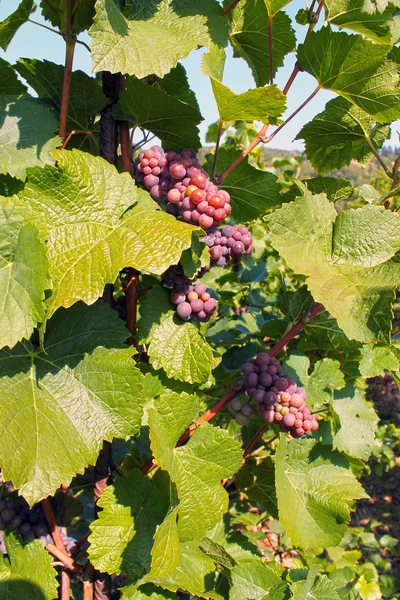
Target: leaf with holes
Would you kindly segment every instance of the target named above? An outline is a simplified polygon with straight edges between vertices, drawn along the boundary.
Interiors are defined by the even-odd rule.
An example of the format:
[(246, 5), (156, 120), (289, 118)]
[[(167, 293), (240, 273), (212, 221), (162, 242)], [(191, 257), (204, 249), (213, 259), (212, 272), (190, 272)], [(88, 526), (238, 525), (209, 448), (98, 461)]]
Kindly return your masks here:
[(54, 492), (63, 483), (67, 484), (76, 473), (82, 473), (87, 466), (95, 463), (104, 440), (112, 441), (113, 437), (128, 438), (140, 429), (144, 400), (143, 375), (135, 368), (132, 356), (134, 349), (123, 346), (127, 333), (124, 325), (106, 305), (99, 303), (91, 307), (78, 304), (68, 310), (60, 309), (49, 322), (43, 351), (38, 351), (29, 341), (19, 344), (11, 351), (2, 351), (0, 355), (0, 415), (0, 443), (1, 467), (5, 480), (10, 480), (31, 505)]

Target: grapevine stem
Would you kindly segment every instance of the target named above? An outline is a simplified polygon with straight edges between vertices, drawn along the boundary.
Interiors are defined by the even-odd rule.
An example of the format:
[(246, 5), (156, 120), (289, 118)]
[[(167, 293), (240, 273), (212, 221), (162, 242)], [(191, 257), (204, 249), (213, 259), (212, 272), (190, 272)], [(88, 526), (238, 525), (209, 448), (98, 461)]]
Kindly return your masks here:
[(379, 154), (377, 150), (374, 146), (370, 138), (367, 134), (365, 134), (365, 138), (368, 145), (375, 157), (378, 161), (384, 170), (386, 174), (389, 178), (393, 179), (393, 175), (389, 168), (387, 166), (383, 159)]
[(41, 501), (43, 511), (46, 517), (50, 530), (53, 539), (56, 546), (60, 551), (65, 552), (65, 547), (61, 535), (60, 531), (57, 526), (53, 510), (50, 502), (48, 498)]
[(264, 124), (260, 131), (258, 133), (254, 140), (248, 145), (246, 149), (241, 152), (241, 153), (233, 162), (220, 176), (216, 178), (221, 185), (226, 178), (242, 161), (260, 142), (264, 138), (268, 128), (268, 124)]
[(66, 24), (65, 29), (65, 34), (66, 48), (64, 74), (62, 98), (61, 105), (60, 116), (59, 135), (63, 141), (66, 135), (68, 110), (70, 95), (70, 91), (72, 76), (72, 70), (75, 46), (76, 40), (73, 34), (72, 19), (72, 11), (71, 0), (65, 0), (65, 20)]
[(270, 81), (271, 86), (273, 83), (273, 77), (274, 73), (273, 64), (273, 16), (269, 14), (268, 17), (268, 34), (269, 56), (269, 63)]
[(27, 22), (29, 22), (45, 29), (51, 32), (60, 36), (62, 36), (62, 34), (61, 32), (47, 26), (43, 24), (29, 18), (28, 17)]
[(93, 567), (89, 562), (86, 568), (85, 573), (85, 577), (83, 583), (83, 600), (93, 600)]
[(132, 167), (132, 157), (130, 141), (129, 129), (129, 125), (128, 121), (120, 121), (119, 124), (121, 151), (123, 171), (126, 172), (131, 173)]
[(287, 95), (287, 94), (295, 79), (300, 71), (300, 65), (298, 61), (296, 61), (296, 63), (292, 72), (283, 90), (283, 94)]
[(223, 16), (224, 16), (237, 5), (240, 0), (232, 0), (228, 6), (223, 10), (222, 15)]
[(385, 209), (389, 209), (393, 198), (390, 194), (391, 191), (392, 192), (400, 186), (400, 154), (396, 159), (393, 166), (392, 173), (393, 181), (390, 190), (387, 195), (387, 197), (384, 203), (384, 207)]
[(70, 600), (71, 594), (71, 582), (70, 573), (63, 569), (61, 572), (61, 600)]
[(67, 554), (59, 549), (58, 549), (56, 545), (52, 543), (48, 543), (46, 546), (46, 550), (59, 561), (64, 565), (64, 567), (79, 574), (81, 570), (80, 566), (76, 564), (72, 558)]
[(219, 120), (217, 136), (213, 162), (212, 171), (212, 178), (215, 180), (217, 159), (219, 150), (220, 140), (221, 139), (223, 123), (222, 120)]
[(316, 317), (318, 313), (324, 310), (323, 304), (317, 303), (311, 309), (306, 320), (301, 319), (294, 324), (287, 332), (267, 353), (272, 357), (276, 356), (287, 344), (303, 330), (308, 323)]
[(132, 269), (132, 272), (125, 289), (126, 301), (126, 325), (131, 335), (128, 341), (128, 345), (135, 345), (136, 322), (137, 312), (138, 286), (138, 276), (139, 274), (136, 270)]
[(265, 143), (269, 143), (291, 120), (314, 98), (320, 89), (319, 85), (306, 100), (287, 118), (285, 122), (280, 125), (274, 132), (265, 139)]
[(83, 134), (88, 135), (92, 137), (96, 145), (98, 145), (97, 141), (95, 137), (92, 132), (86, 130), (74, 129), (68, 135), (62, 145), (60, 149), (62, 150), (66, 147), (70, 140), (73, 135), (79, 134)]

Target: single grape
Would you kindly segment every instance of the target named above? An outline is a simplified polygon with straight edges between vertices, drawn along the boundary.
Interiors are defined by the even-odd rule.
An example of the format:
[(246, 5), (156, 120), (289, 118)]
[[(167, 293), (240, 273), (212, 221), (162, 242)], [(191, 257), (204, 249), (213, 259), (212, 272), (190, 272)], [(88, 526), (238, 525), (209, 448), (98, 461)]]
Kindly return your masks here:
[(203, 311), (204, 305), (203, 301), (201, 299), (197, 298), (190, 302), (191, 307), (193, 312), (198, 313), (200, 313), (200, 311)]
[(170, 296), (171, 300), (173, 304), (179, 305), (184, 302), (185, 302), (186, 298), (186, 297), (185, 293), (176, 291), (173, 291)]
[(244, 426), (248, 425), (249, 421), (250, 423), (250, 418), (240, 412), (238, 412), (235, 416), (235, 420), (239, 425)]
[(254, 413), (254, 409), (252, 405), (250, 404), (244, 404), (241, 409), (242, 414), (243, 414), (246, 416), (250, 416)]
[(204, 310), (207, 314), (211, 314), (216, 310), (216, 306), (217, 304), (215, 299), (213, 298), (211, 298), (205, 302), (204, 303)]
[(286, 427), (293, 427), (294, 424), (296, 420), (294, 415), (290, 413), (286, 414), (285, 414), (282, 421), (283, 423)]
[(189, 318), (192, 312), (192, 310), (191, 305), (187, 302), (185, 301), (179, 304), (178, 305), (176, 311), (179, 317), (185, 320)]

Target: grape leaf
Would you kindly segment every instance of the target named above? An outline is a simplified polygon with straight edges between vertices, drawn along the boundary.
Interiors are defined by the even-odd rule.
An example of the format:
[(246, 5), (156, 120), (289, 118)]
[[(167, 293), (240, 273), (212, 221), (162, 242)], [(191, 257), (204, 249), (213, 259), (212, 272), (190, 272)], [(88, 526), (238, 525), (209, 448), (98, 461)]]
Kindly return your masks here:
[(231, 578), (232, 584), (229, 595), (229, 600), (243, 600), (243, 598), (248, 598), (254, 600), (262, 600), (266, 597), (272, 600), (283, 600), (285, 596), (284, 589), (286, 585), (282, 585), (281, 576), (278, 570), (272, 567), (264, 562), (261, 558), (255, 557), (243, 559), (231, 570)]
[(305, 196), (289, 204), (285, 204), (270, 217), (271, 242), (295, 273), (306, 275), (308, 286), (315, 300), (322, 303), (338, 323), (348, 337), (363, 342), (372, 342), (377, 338), (387, 343), (391, 327), (391, 306), (394, 296), (394, 289), (400, 281), (400, 264), (388, 259), (400, 240), (400, 216), (377, 206), (367, 206), (338, 215), (333, 206), (324, 195), (312, 196), (308, 191)]
[(199, 409), (198, 402), (186, 394), (172, 394), (160, 396), (152, 407), (147, 410), (151, 444), (155, 463), (168, 472), (177, 489), (177, 494), (179, 499), (177, 528), (180, 540), (183, 542), (201, 537), (217, 523), (228, 507), (228, 494), (221, 484), (222, 479), (230, 476), (240, 468), (242, 457), (240, 442), (231, 438), (227, 431), (205, 423), (198, 427), (186, 445), (178, 448), (174, 447), (186, 427), (190, 425)]
[(332, 90), (359, 107), (382, 123), (395, 120), (400, 117), (400, 102), (399, 77), (397, 65), (393, 62), (384, 60), (391, 49), (391, 45), (378, 45), (358, 35), (349, 35), (343, 32), (334, 32), (327, 26), (317, 32), (313, 32), (298, 48), (298, 57), (302, 68), (317, 79), (320, 87)]
[(360, 372), (363, 378), (382, 376), (386, 370), (391, 371), (399, 371), (399, 360), (392, 348), (385, 346), (377, 346), (373, 344), (365, 344), (361, 350)]
[(327, 390), (337, 390), (345, 387), (345, 382), (339, 361), (329, 358), (325, 358), (316, 362), (312, 374), (309, 376), (310, 363), (310, 359), (305, 355), (298, 353), (292, 353), (284, 360), (284, 372), (291, 377), (304, 388), (307, 394), (307, 405), (312, 409), (317, 408), (330, 401), (331, 395)]
[(95, 568), (104, 572), (120, 574), (123, 570), (131, 580), (141, 578), (150, 566), (150, 553), (156, 528), (162, 521), (168, 509), (169, 501), (169, 485), (166, 477), (156, 477), (152, 480), (148, 479), (135, 469), (127, 474), (126, 478), (116, 477), (112, 486), (108, 486), (104, 491), (98, 503), (102, 510), (95, 521), (91, 523), (91, 533), (88, 540), (90, 544), (89, 551), (89, 557)]
[(166, 599), (171, 600), (176, 600), (176, 595), (171, 593), (151, 584), (146, 584), (138, 586), (137, 584), (128, 584), (123, 587), (119, 589), (122, 593), (121, 600), (162, 600)]
[(11, 198), (0, 198), (0, 341), (0, 348), (4, 346), (12, 347), (24, 338), (29, 338), (37, 324), (44, 320), (45, 312), (44, 300), (45, 290), (51, 288), (48, 270), (47, 252), (46, 248), (39, 239), (37, 227), (30, 221), (28, 208), (15, 197)]
[(377, 13), (372, 16), (363, 10), (364, 6), (364, 0), (329, 0), (326, 4), (328, 11), (327, 21), (342, 28), (350, 29), (356, 32), (364, 35), (379, 44), (388, 44), (392, 45), (398, 42), (400, 35), (400, 18), (396, 13), (397, 9), (392, 5), (388, 7), (381, 13)]
[[(280, 205), (282, 201), (280, 194), (280, 188), (277, 182), (277, 177), (272, 173), (259, 170), (251, 166), (246, 159), (241, 162), (226, 178), (220, 187), (227, 190), (231, 197), (232, 210), (238, 222), (247, 222), (265, 214), (266, 210)], [(237, 158), (240, 152), (233, 148), (225, 148), (223, 147), (219, 150), (217, 162), (217, 172), (220, 174)], [(213, 155), (209, 154), (206, 158), (206, 163), (202, 166), (211, 174), (213, 159)]]
[(6, 51), (10, 43), (20, 27), (29, 19), (30, 14), (34, 11), (36, 7), (34, 4), (33, 0), (22, 0), (15, 11), (9, 15), (6, 19), (0, 22), (0, 48), (5, 51)]
[(334, 202), (347, 199), (353, 194), (353, 187), (348, 179), (332, 177), (316, 177), (314, 178), (308, 179), (304, 182), (311, 193), (316, 194), (324, 193), (327, 195), (328, 199)]
[(0, 554), (0, 594), (1, 600), (20, 600), (24, 599), (35, 600), (54, 600), (57, 596), (58, 585), (57, 578), (57, 572), (51, 563), (53, 559), (39, 540), (33, 540), (28, 543), (21, 543), (21, 539), (12, 533), (6, 533), (5, 540), (7, 555)]
[(8, 174), (21, 180), (25, 180), (27, 167), (42, 166), (46, 164), (54, 164), (54, 160), (51, 156), (51, 152), (55, 150), (60, 144), (60, 138), (56, 134), (58, 127), (56, 116), (51, 109), (36, 99), (26, 97), (20, 98), (0, 97), (0, 111), (3, 116), (0, 127), (0, 173)]
[(320, 548), (339, 544), (346, 530), (350, 514), (349, 508), (354, 500), (367, 497), (360, 484), (351, 471), (336, 464), (335, 454), (328, 455), (313, 439), (294, 440), (287, 444), (285, 436), (281, 434), (279, 447), (276, 454), (276, 488), (279, 511), (279, 520), (292, 540), (293, 545), (308, 549)]
[[(92, 131), (96, 130), (95, 120), (100, 111), (107, 105), (107, 99), (103, 93), (98, 81), (80, 70), (75, 70), (72, 75), (68, 110), (67, 131), (69, 132), (75, 129), (80, 129), (86, 131)], [(19, 60), (15, 66), (17, 71), (37, 93), (39, 98), (47, 100), (59, 113), (61, 109), (64, 74), (64, 66), (55, 64), (49, 61), (24, 58)], [(79, 136), (73, 136), (73, 140), (83, 139)]]
[(373, 447), (376, 428), (379, 419), (375, 411), (364, 400), (362, 390), (348, 386), (343, 391), (335, 393), (333, 403), (333, 408), (339, 420), (338, 429), (333, 438), (333, 446), (334, 448), (351, 456), (364, 460), (368, 459)]
[[(73, 24), (75, 33), (78, 34), (89, 28), (92, 23), (95, 12), (95, 0), (87, 0), (78, 2), (74, 9), (74, 17)], [(50, 22), (55, 27), (63, 31), (63, 25), (61, 17), (63, 8), (62, 0), (41, 0), (40, 6), (43, 17)], [(51, 6), (55, 9), (54, 11), (49, 7)]]
[(54, 492), (62, 483), (68, 483), (77, 472), (82, 473), (88, 464), (94, 464), (104, 439), (111, 441), (113, 437), (126, 438), (139, 431), (144, 401), (143, 377), (132, 361), (133, 348), (126, 348), (123, 343), (127, 336), (124, 323), (106, 306), (100, 302), (90, 308), (78, 303), (68, 310), (60, 309), (49, 322), (43, 351), (39, 351), (28, 342), (15, 346), (12, 351), (2, 351), (0, 355), (0, 414), (0, 454), (2, 458), (1, 469), (6, 480), (10, 480), (31, 505)]
[(185, 68), (179, 63), (172, 70), (161, 79), (157, 79), (157, 86), (161, 88), (165, 93), (176, 98), (181, 101), (189, 105), (200, 113), (200, 109), (197, 100), (196, 96), (189, 86)]
[(191, 383), (201, 383), (209, 380), (213, 369), (217, 362), (212, 349), (194, 323), (182, 321), (169, 306), (171, 306), (166, 290), (160, 286), (156, 286), (148, 292), (141, 302), (139, 311), (138, 332), (140, 340), (148, 343), (147, 353), (154, 369), (163, 369), (168, 377)]
[[(239, 121), (250, 122), (257, 120), (267, 123), (271, 122), (276, 123), (276, 118), (282, 115), (286, 107), (286, 96), (274, 85), (252, 89), (240, 94), (235, 94), (226, 86), (222, 82), (223, 61), (218, 55), (219, 51), (214, 49), (211, 52), (203, 57), (202, 72), (210, 77), (211, 83), (219, 114), (220, 122)], [(217, 69), (215, 65), (215, 60), (217, 63)]]
[(283, 12), (277, 12), (288, 2), (284, 1), (268, 3), (263, 0), (241, 0), (228, 14), (230, 21), (230, 36), (235, 56), (244, 58), (250, 67), (257, 86), (262, 86), (270, 82), (270, 62), (268, 19), (268, 12), (272, 17), (272, 54), (273, 74), (275, 75), (278, 68), (282, 66), (286, 55), (294, 50), (296, 43), (296, 38), (289, 16)]
[(382, 596), (378, 582), (368, 580), (368, 579), (365, 575), (361, 575), (356, 584), (355, 588), (358, 592), (362, 600), (381, 600)]
[(120, 71), (141, 78), (151, 74), (162, 77), (175, 67), (179, 59), (185, 58), (193, 50), (200, 46), (209, 46), (212, 42), (223, 47), (226, 42), (227, 33), (225, 23), (221, 16), (221, 8), (215, 0), (190, 1), (186, 0), (163, 0), (149, 7), (146, 0), (135, 2), (134, 11), (127, 20), (114, 0), (99, 0), (96, 4), (96, 15), (92, 26), (89, 31), (94, 72), (106, 70), (116, 73)]
[(389, 125), (377, 126), (374, 119), (366, 113), (343, 98), (335, 98), (326, 104), (324, 111), (316, 115), (313, 120), (305, 125), (294, 139), (304, 139), (305, 143), (307, 156), (317, 171), (321, 173), (328, 173), (333, 169), (337, 169), (350, 164), (351, 160), (356, 160), (362, 164), (368, 163), (373, 156), (368, 139), (376, 150), (381, 148), (384, 142), (390, 136), (390, 129)]
[(12, 66), (8, 62), (1, 58), (0, 59), (0, 94), (4, 94), (10, 96), (17, 96), (26, 92), (26, 87), (19, 81), (15, 72)]
[(24, 183), (20, 180), (12, 177), (8, 174), (2, 174), (0, 177), (0, 196), (10, 197), (19, 192), (24, 188)]
[(147, 193), (136, 188), (132, 179), (128, 173), (119, 174), (116, 168), (102, 159), (76, 150), (70, 151), (54, 151), (59, 168), (49, 167), (30, 171), (29, 180), (19, 197), (45, 219), (49, 230), (48, 241), (48, 255), (55, 292), (49, 301), (49, 315), (53, 314), (58, 306), (68, 307), (80, 299), (89, 304), (94, 302), (102, 294), (105, 283), (113, 283), (121, 269), (127, 266), (160, 274), (171, 264), (177, 263), (183, 250), (190, 246), (192, 233), (196, 228), (180, 222), (163, 212)]
[[(181, 544), (181, 562), (173, 573), (152, 579), (154, 583), (175, 593), (179, 589), (187, 592), (191, 595), (206, 599), (211, 598), (214, 600), (224, 600), (223, 596), (215, 591), (215, 566), (213, 560), (202, 552), (198, 547), (198, 540)], [(132, 599), (128, 597), (128, 600), (136, 600), (135, 597)]]
[(314, 600), (340, 600), (340, 596), (336, 592), (334, 584), (330, 581), (326, 575), (318, 573), (318, 566), (312, 566), (307, 575), (307, 579), (292, 583), (291, 586), (291, 591), (292, 595), (291, 600), (308, 600), (312, 598)]
[(178, 509), (176, 508), (167, 515), (162, 524), (158, 526), (154, 538), (154, 544), (151, 553), (152, 558), (150, 571), (148, 575), (149, 579), (157, 578), (172, 573), (180, 563), (182, 557), (180, 544), (177, 527), (177, 521)]
[(200, 112), (190, 104), (183, 102), (175, 96), (169, 95), (161, 87), (149, 85), (135, 78), (130, 78), (127, 82), (126, 91), (121, 93), (117, 110), (121, 109), (135, 127), (141, 127), (150, 131), (160, 139), (165, 147), (175, 147), (179, 149), (187, 147), (199, 149), (201, 145), (199, 137), (199, 130), (197, 126), (202, 119)]

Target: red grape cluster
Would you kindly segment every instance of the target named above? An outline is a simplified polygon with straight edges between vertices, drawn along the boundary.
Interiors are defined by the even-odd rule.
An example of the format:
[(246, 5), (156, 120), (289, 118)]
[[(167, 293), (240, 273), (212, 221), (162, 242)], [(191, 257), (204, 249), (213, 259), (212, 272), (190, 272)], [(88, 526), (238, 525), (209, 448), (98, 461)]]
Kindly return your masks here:
[(211, 259), (216, 266), (224, 266), (231, 256), (240, 256), (245, 254), (250, 255), (253, 249), (253, 238), (247, 227), (234, 225), (235, 226), (227, 225), (220, 230), (217, 229), (209, 231), (206, 236), (201, 239), (208, 246)]
[[(48, 527), (46, 518), (39, 504), (30, 508), (28, 504), (24, 501), (17, 503), (10, 499), (0, 500), (0, 552), (6, 555), (6, 548), (4, 542), (4, 532), (6, 528), (14, 528), (24, 541), (32, 540), (36, 538), (39, 539), (46, 545), (52, 541)], [(69, 537), (64, 534), (61, 528), (59, 528), (64, 543), (68, 552), (74, 547), (76, 543), (74, 539)]]
[(241, 399), (236, 397), (228, 404), (228, 408), (231, 413), (234, 417), (237, 423), (242, 426), (246, 426), (250, 421), (251, 416), (255, 413), (255, 411), (252, 405), (248, 403), (244, 403)]
[(203, 322), (207, 322), (215, 311), (217, 306), (216, 300), (212, 298), (205, 285), (200, 283), (193, 286), (189, 281), (182, 285), (182, 290), (175, 289), (172, 291), (170, 297), (173, 304), (176, 305), (176, 312), (179, 317), (184, 320), (189, 320), (195, 318)]
[(179, 264), (170, 266), (162, 275), (162, 282), (165, 287), (169, 288), (173, 288), (177, 291), (183, 291), (185, 284), (189, 283), (189, 280), (184, 274), (183, 268)]
[(263, 418), (266, 422), (279, 424), (281, 430), (286, 432), (290, 431), (294, 437), (300, 437), (318, 429), (318, 422), (306, 404), (306, 393), (304, 389), (297, 386), (295, 382), (289, 376), (282, 374), (282, 368), (278, 360), (272, 358), (266, 353), (259, 353), (256, 358), (248, 361), (242, 366), (242, 372), (245, 377), (245, 387), (247, 395), (258, 403)]
[(230, 198), (228, 192), (221, 190), (211, 182), (208, 175), (201, 167), (193, 151), (185, 149), (178, 153), (174, 150), (168, 150), (164, 152), (160, 146), (154, 146), (140, 155), (135, 178), (148, 189), (155, 200), (167, 199), (167, 212), (175, 216), (180, 216), (187, 222), (199, 225), (206, 230), (220, 225), (231, 211)]

